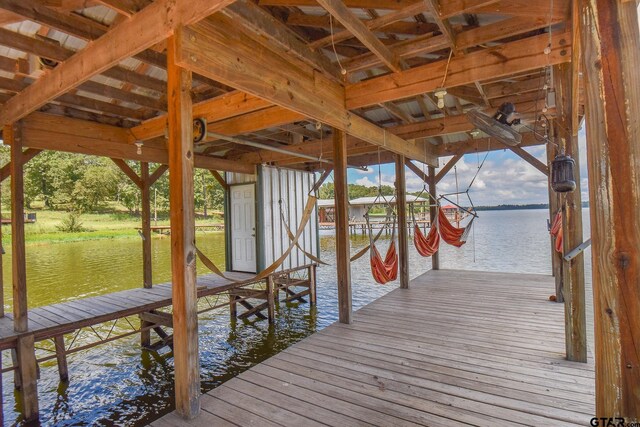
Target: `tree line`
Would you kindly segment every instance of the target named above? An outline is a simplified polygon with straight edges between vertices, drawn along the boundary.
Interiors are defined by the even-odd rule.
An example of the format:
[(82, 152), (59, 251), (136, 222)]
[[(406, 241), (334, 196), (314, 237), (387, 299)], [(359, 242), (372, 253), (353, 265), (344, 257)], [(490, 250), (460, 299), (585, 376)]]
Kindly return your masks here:
[[(348, 198), (351, 200), (362, 197), (373, 197), (377, 196), (379, 191), (378, 187), (374, 186), (369, 187), (358, 184), (348, 184)], [(318, 197), (321, 199), (333, 199), (335, 194), (334, 191), (334, 184), (330, 182), (321, 186), (318, 191)], [(385, 196), (392, 196), (396, 193), (394, 187), (386, 185), (381, 185), (380, 192)]]
[[(24, 168), (24, 190), (25, 204), (28, 209), (39, 208), (53, 210), (63, 210), (81, 213), (99, 213), (123, 208), (133, 215), (138, 215), (141, 208), (141, 193), (139, 188), (108, 158), (52, 151), (43, 151), (28, 162)], [(223, 210), (224, 198), (224, 190), (208, 170), (196, 169), (194, 177), (195, 205), (197, 211), (206, 215), (213, 210), (218, 211)], [(151, 204), (156, 206), (159, 212), (167, 212), (169, 207), (169, 188), (168, 171), (151, 186)], [(7, 179), (2, 186), (2, 203), (10, 205), (10, 184)], [(0, 161), (5, 165), (10, 159), (10, 148), (3, 145), (0, 149)], [(140, 162), (127, 161), (128, 165), (140, 175)], [(150, 172), (159, 165), (150, 164)]]

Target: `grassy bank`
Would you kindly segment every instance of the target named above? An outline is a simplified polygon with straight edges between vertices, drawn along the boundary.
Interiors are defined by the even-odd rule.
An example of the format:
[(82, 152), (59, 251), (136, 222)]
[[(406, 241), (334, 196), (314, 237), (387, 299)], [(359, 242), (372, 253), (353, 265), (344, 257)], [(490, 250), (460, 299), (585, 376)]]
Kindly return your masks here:
[[(42, 244), (104, 239), (139, 238), (138, 229), (141, 225), (141, 218), (124, 212), (94, 213), (82, 214), (79, 218), (83, 231), (71, 232), (60, 231), (60, 227), (69, 215), (68, 211), (28, 210), (36, 213), (37, 219), (35, 223), (25, 223), (25, 239), (28, 244)], [(11, 229), (10, 224), (2, 225), (2, 239), (5, 244), (10, 243)], [(198, 223), (206, 224), (223, 222), (220, 217), (210, 217), (206, 219), (199, 219)], [(152, 220), (152, 225), (169, 225), (169, 219), (160, 219), (156, 222)], [(2, 216), (7, 218), (6, 214)]]

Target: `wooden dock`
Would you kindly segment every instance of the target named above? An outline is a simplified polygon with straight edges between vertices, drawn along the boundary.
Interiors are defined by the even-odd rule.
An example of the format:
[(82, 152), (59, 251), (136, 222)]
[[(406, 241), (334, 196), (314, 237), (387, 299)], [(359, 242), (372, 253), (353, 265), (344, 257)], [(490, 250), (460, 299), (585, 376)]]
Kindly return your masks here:
[[(147, 349), (157, 351), (165, 347), (173, 348), (173, 318), (169, 310), (173, 304), (171, 283), (156, 284), (151, 288), (138, 288), (34, 308), (28, 311), (29, 330), (19, 333), (13, 329), (13, 314), (9, 313), (0, 319), (0, 350), (11, 350), (13, 363), (0, 369), (2, 373), (13, 371), (16, 388), (21, 388), (21, 381), (16, 369), (19, 365), (16, 349), (20, 338), (27, 336), (35, 342), (54, 341), (50, 345), (38, 346), (41, 351), (34, 354), (36, 364), (56, 358), (61, 381), (67, 381), (69, 377), (66, 359), (67, 355), (118, 339), (141, 333), (142, 345)], [(197, 297), (199, 302), (198, 313), (202, 313), (229, 305), (231, 318), (248, 319), (252, 318), (275, 320), (275, 304), (282, 292), (286, 301), (310, 302), (313, 306), (316, 302), (315, 277), (315, 265), (311, 264), (293, 269), (275, 272), (266, 278), (255, 280), (255, 274), (232, 272), (225, 272), (226, 278), (211, 274), (197, 277)], [(92, 332), (93, 341), (79, 345), (76, 339), (83, 329)], [(155, 332), (158, 340), (152, 343), (151, 331)], [(107, 325), (106, 329), (98, 327), (96, 331), (96, 325)], [(124, 327), (115, 328), (119, 321)], [(238, 304), (245, 308), (238, 311)]]
[(307, 338), (202, 396), (200, 416), (189, 423), (172, 413), (151, 424), (156, 427), (189, 425), (334, 426), (374, 425), (391, 426), (422, 425), (447, 427), (461, 425), (492, 426), (586, 426), (595, 414), (594, 367), (591, 356), (588, 363), (569, 362), (565, 358), (563, 305), (547, 301), (554, 290), (554, 281), (550, 276), (444, 270), (429, 272), (412, 281), (409, 289), (397, 289), (356, 312), (351, 325), (336, 323)]
[[(25, 334), (33, 334), (35, 342), (56, 336), (70, 333), (78, 329), (169, 306), (172, 304), (172, 291), (170, 282), (156, 285), (151, 288), (140, 288), (111, 293), (100, 296), (86, 298), (30, 309), (28, 313), (29, 329)], [(198, 297), (204, 297), (210, 295), (219, 294), (238, 286), (236, 282), (211, 274), (198, 277)], [(9, 313), (4, 317), (0, 319), (0, 350), (15, 347), (15, 342), (19, 334), (13, 330), (13, 313)], [(254, 275), (245, 273), (225, 273), (235, 281), (241, 281), (249, 279)]]

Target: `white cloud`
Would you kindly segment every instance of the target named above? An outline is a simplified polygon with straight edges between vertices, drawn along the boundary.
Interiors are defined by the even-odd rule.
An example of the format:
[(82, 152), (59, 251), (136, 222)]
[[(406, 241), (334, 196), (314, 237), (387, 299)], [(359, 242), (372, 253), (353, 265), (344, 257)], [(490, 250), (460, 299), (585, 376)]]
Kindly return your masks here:
[[(547, 177), (531, 165), (508, 150), (491, 151), (479, 172), (469, 192), (474, 204), (482, 205), (549, 203)], [(437, 185), (438, 194), (443, 194), (466, 190), (477, 171), (479, 163), (483, 161), (485, 153), (465, 155), (457, 164)], [(581, 193), (583, 200), (588, 200), (586, 145), (584, 132), (580, 132), (579, 139), (580, 157), (579, 155)], [(352, 182), (367, 186), (378, 186), (378, 168), (374, 165), (367, 174), (358, 170), (358, 175), (366, 175)], [(406, 186), (408, 192), (417, 192), (424, 188), (424, 182), (410, 170), (406, 170)], [(394, 186), (395, 177), (393, 165), (382, 165), (382, 185)], [(542, 162), (547, 163), (546, 146), (525, 147), (525, 150)], [(440, 159), (440, 169), (448, 162), (450, 157)], [(461, 202), (466, 203), (466, 197), (463, 193), (460, 197)], [(414, 163), (422, 170), (422, 163)], [(456, 173), (458, 182), (456, 187)]]

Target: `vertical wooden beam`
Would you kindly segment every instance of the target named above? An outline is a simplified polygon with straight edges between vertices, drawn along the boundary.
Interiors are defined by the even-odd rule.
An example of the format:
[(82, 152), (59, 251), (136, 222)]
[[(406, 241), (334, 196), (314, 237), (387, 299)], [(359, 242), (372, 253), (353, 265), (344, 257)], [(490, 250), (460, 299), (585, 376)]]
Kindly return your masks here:
[[(582, 221), (582, 210), (578, 144), (578, 139), (572, 129), (572, 64), (554, 65), (554, 84), (556, 92), (556, 107), (557, 113), (556, 124), (554, 128), (557, 136), (556, 141), (576, 163), (574, 171), (576, 182), (576, 189), (572, 192), (565, 193), (561, 196), (563, 221), (563, 255), (568, 253), (583, 242)], [(586, 315), (583, 253), (580, 253), (569, 262), (563, 260), (562, 279), (564, 289), (566, 349), (567, 359), (572, 361), (587, 362), (587, 356)]]
[[(429, 165), (428, 170), (429, 183), (428, 181), (429, 189), (429, 193), (435, 198), (437, 198), (437, 192), (436, 183), (437, 185), (435, 168)], [(437, 216), (437, 208), (434, 201), (430, 199), (429, 201), (430, 207), (430, 227), (433, 227), (435, 224)], [(439, 250), (432, 255), (432, 270), (440, 270)]]
[(143, 283), (145, 288), (152, 288), (152, 263), (151, 240), (151, 217), (150, 194), (149, 163), (145, 162), (141, 162), (141, 180), (142, 184), (141, 188), (142, 218), (142, 233), (143, 271)]
[(336, 257), (339, 315), (339, 321), (342, 323), (351, 323), (352, 319), (352, 297), (351, 282), (350, 259), (350, 247), (348, 207), (347, 163), (346, 135), (343, 131), (333, 128), (334, 167), (335, 226), (336, 234)]
[(594, 300), (596, 380), (596, 417), (625, 417), (627, 421), (640, 421), (640, 216), (637, 211), (640, 204), (640, 129), (637, 122), (640, 115), (640, 34), (636, 1), (580, 0), (580, 25), (586, 94), (587, 150), (592, 238), (592, 257)]
[(57, 363), (59, 374), (60, 381), (67, 382), (69, 378), (68, 373), (68, 367), (66, 353), (65, 344), (63, 335), (56, 335), (54, 339)]
[(170, 203), (171, 243), (173, 298), (173, 317), (176, 411), (181, 416), (188, 419), (194, 418), (199, 413), (200, 377), (198, 343), (195, 239), (194, 182), (193, 168), (194, 162), (192, 127), (191, 72), (176, 66), (176, 58), (178, 46), (176, 38), (172, 36), (168, 41), (167, 50), (169, 146)]
[(275, 285), (274, 280), (272, 275), (269, 275), (266, 280), (267, 290), (267, 302), (268, 316), (268, 320), (271, 324), (275, 323), (275, 291), (274, 293)]
[(230, 306), (229, 304), (230, 310), (230, 320), (234, 322), (237, 318), (237, 307), (236, 296), (230, 293), (229, 292), (229, 296)]
[[(140, 180), (141, 184), (140, 189), (141, 189), (142, 237), (143, 282), (144, 288), (152, 288), (152, 270), (151, 225), (150, 189), (151, 183), (149, 173), (149, 163), (145, 162), (141, 162), (141, 173)], [(142, 329), (141, 334), (141, 343), (142, 347), (149, 347), (151, 343), (151, 331), (145, 328), (152, 325), (141, 318), (140, 320)]]
[(37, 421), (39, 417), (39, 408), (37, 388), (37, 363), (35, 355), (34, 334), (27, 334), (19, 337), (17, 341), (17, 346), (16, 351), (19, 368), (19, 373), (21, 380), (22, 406), (25, 421), (28, 423)]
[(317, 302), (316, 284), (317, 276), (317, 264), (312, 264), (309, 268), (309, 287), (310, 293), (309, 297), (311, 306), (315, 306)]
[(400, 288), (407, 289), (409, 286), (409, 271), (408, 248), (407, 210), (406, 197), (405, 157), (401, 155), (396, 155), (395, 170), (396, 201), (398, 233), (399, 267)]
[[(550, 242), (552, 265), (552, 274), (555, 280), (555, 292), (556, 302), (560, 303), (564, 303), (563, 286), (563, 278), (562, 271), (563, 263), (562, 254), (555, 250), (555, 238), (550, 235)], [(548, 179), (549, 213), (549, 218), (552, 222), (560, 207), (559, 199), (559, 194), (554, 191), (551, 186), (551, 174), (549, 174)], [(547, 154), (547, 163), (550, 171), (551, 169), (551, 164), (557, 153), (557, 149), (555, 145), (551, 144), (547, 144), (546, 148)], [(553, 126), (550, 130), (551, 134), (553, 135), (555, 131)]]
[(5, 126), (3, 136), (5, 143), (11, 144), (11, 200), (12, 260), (13, 304), (14, 328), (16, 332), (24, 332), (28, 331), (26, 272), (24, 232), (24, 184), (23, 167), (24, 163), (20, 127), (20, 123)]

